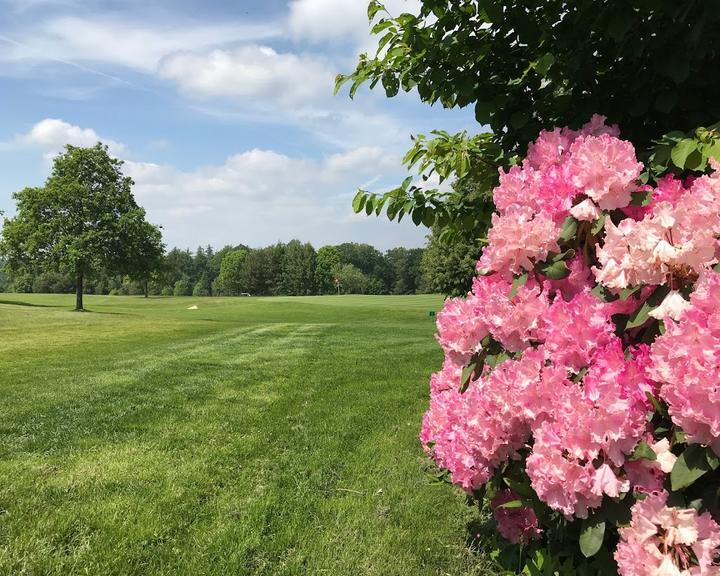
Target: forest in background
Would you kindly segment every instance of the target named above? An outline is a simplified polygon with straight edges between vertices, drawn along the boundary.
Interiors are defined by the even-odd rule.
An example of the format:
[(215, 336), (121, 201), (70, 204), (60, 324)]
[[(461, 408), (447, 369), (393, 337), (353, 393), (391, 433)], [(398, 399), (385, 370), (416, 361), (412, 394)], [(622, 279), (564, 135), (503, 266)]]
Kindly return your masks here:
[[(395, 248), (382, 252), (370, 245), (352, 242), (323, 246), (316, 250), (311, 244), (295, 240), (260, 248), (251, 248), (242, 244), (234, 246), (229, 245), (217, 250), (210, 246), (200, 246), (193, 252), (187, 249), (174, 248), (165, 253), (158, 268), (145, 280), (125, 275), (100, 274), (85, 281), (84, 292), (90, 294), (121, 295), (204, 296), (233, 296), (248, 294), (255, 296), (345, 294), (381, 294), (452, 293), (467, 291), (468, 266), (472, 270), (474, 250), (471, 246), (460, 246), (454, 255), (438, 248), (436, 239), (430, 234), (426, 248)], [(75, 280), (71, 274), (50, 270), (12, 274), (0, 271), (0, 291), (28, 293), (72, 293), (75, 289)]]

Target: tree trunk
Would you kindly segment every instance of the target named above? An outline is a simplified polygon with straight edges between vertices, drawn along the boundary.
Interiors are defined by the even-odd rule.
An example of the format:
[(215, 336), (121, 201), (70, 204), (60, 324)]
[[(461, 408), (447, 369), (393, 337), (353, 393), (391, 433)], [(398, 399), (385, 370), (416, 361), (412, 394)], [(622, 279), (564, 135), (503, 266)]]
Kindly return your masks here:
[(145, 279), (144, 284), (144, 297), (147, 298), (149, 297), (149, 283), (147, 279)]
[(84, 290), (83, 282), (84, 278), (82, 273), (79, 273), (77, 277), (76, 288), (76, 304), (75, 311), (84, 311), (83, 302), (83, 288)]

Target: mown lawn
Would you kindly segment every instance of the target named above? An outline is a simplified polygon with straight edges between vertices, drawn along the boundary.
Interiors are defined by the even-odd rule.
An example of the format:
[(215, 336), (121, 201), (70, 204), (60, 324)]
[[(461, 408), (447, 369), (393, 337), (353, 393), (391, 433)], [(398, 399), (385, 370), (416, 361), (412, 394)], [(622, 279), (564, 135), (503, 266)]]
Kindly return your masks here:
[(429, 311), (440, 308), (441, 297), (203, 298), (87, 297), (88, 314), (72, 313), (73, 296), (0, 294), (0, 575), (167, 575), (298, 574), (367, 575), (485, 574), (482, 558), (466, 547), (467, 525), (476, 515), (456, 490), (430, 481), (417, 433), (427, 401), (427, 377), (442, 361)]

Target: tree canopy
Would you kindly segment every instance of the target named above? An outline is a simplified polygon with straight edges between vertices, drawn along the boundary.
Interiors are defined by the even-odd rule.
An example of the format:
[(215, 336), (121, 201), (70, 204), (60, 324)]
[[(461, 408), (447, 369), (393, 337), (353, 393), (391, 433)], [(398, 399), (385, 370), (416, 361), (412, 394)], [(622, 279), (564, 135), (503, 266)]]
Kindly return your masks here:
[[(610, 122), (619, 124), (624, 137), (634, 141), (642, 160), (649, 156), (652, 142), (667, 133), (711, 126), (720, 118), (720, 77), (715, 73), (720, 63), (720, 11), (714, 0), (681, 2), (669, 0), (578, 1), (422, 0), (419, 14), (390, 14), (381, 1), (371, 0), (367, 11), (379, 44), (374, 55), (361, 54), (355, 71), (337, 77), (337, 89), (349, 82), (351, 97), (366, 81), (372, 87), (380, 84), (389, 98), (401, 91), (414, 91), (423, 102), (451, 107), (473, 106), (478, 124), (489, 126), (492, 132), (473, 135), (435, 132), (433, 138), (418, 137), (404, 161), (410, 168), (417, 167), (427, 175), (435, 170), (441, 179), (477, 173), (487, 191), (495, 185), (498, 167), (511, 165), (540, 130), (560, 126), (580, 127), (594, 112), (606, 115)], [(359, 194), (355, 199), (354, 210), (380, 214), (384, 208), (390, 220), (408, 215), (417, 223), (449, 230), (459, 237), (478, 233), (464, 218), (477, 208), (470, 202), (427, 186), (410, 186), (411, 178), (386, 195)]]
[(145, 220), (145, 211), (135, 203), (131, 188), (134, 182), (122, 173), (122, 161), (111, 157), (106, 146), (99, 143), (92, 148), (66, 147), (65, 152), (55, 158), (51, 174), (42, 187), (27, 188), (13, 195), (18, 205), (15, 217), (5, 219), (0, 246), (0, 253), (5, 257), (8, 268), (16, 272), (60, 271), (70, 274), (75, 281), (76, 309), (83, 310), (83, 284), (86, 277), (109, 272), (133, 274), (139, 276), (146, 276), (164, 251), (159, 230)]

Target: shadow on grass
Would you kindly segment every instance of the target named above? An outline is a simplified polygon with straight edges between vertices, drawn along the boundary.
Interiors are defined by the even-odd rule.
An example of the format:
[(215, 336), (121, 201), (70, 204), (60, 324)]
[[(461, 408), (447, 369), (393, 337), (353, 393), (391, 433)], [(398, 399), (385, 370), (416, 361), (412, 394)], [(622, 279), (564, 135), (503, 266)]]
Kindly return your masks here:
[(46, 304), (40, 304), (27, 302), (23, 301), (7, 300), (0, 300), (0, 304), (20, 306), (29, 307), (56, 308), (62, 308), (62, 306)]

